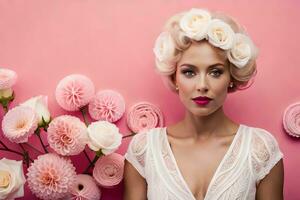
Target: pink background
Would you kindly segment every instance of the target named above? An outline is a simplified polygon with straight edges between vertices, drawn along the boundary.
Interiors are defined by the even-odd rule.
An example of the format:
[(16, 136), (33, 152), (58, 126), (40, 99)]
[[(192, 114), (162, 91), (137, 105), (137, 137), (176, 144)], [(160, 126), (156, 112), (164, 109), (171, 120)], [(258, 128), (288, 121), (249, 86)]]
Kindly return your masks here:
[[(300, 165), (300, 141), (286, 135), (282, 128), (282, 115), (285, 108), (290, 104), (300, 100), (299, 86), (300, 60), (299, 52), (300, 36), (299, 20), (300, 16), (299, 10), (300, 2), (295, 0), (277, 1), (278, 0), (266, 1), (254, 0), (250, 1), (224, 0), (211, 0), (207, 1), (179, 0), (113, 0), (109, 1), (95, 0), (25, 0), (0, 0), (0, 66), (15, 70), (20, 76), (14, 89), (17, 95), (13, 106), (33, 96), (42, 94), (49, 96), (49, 106), (53, 116), (67, 113), (59, 107), (55, 100), (54, 93), (57, 84), (64, 76), (74, 73), (81, 73), (91, 78), (95, 85), (97, 90), (106, 89), (114, 89), (120, 92), (126, 99), (127, 109), (133, 104), (142, 100), (151, 102), (159, 106), (165, 115), (166, 124), (170, 124), (182, 118), (184, 110), (177, 96), (164, 87), (159, 76), (154, 71), (154, 62), (152, 50), (154, 41), (161, 30), (167, 18), (176, 13), (194, 7), (205, 8), (222, 11), (232, 16), (245, 26), (260, 50), (260, 55), (258, 61), (258, 73), (255, 79), (255, 83), (248, 90), (229, 95), (224, 106), (225, 110), (235, 121), (252, 126), (262, 127), (272, 132), (277, 139), (284, 155), (285, 175), (285, 184), (284, 189), (285, 199), (292, 200), (299, 199), (300, 171), (298, 172)], [(115, 189), (103, 190), (103, 200), (122, 199), (122, 184)], [(79, 173), (83, 170), (87, 164), (85, 157), (81, 155), (73, 158)], [(124, 135), (129, 133), (123, 117), (117, 124)], [(129, 139), (125, 139), (118, 152), (122, 154), (126, 151)], [(1, 152), (1, 157), (5, 157), (19, 159), (13, 155)], [(24, 199), (35, 199), (26, 188), (26, 195)], [(41, 148), (36, 138), (30, 138), (34, 145)], [(2, 121), (2, 110), (0, 119)], [(19, 147), (9, 144), (13, 147)]]

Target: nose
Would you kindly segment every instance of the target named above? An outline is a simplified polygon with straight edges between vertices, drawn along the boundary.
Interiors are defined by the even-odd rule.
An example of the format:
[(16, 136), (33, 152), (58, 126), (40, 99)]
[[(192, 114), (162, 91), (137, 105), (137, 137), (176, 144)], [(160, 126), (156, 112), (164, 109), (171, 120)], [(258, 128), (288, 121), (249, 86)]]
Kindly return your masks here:
[(201, 74), (197, 80), (195, 81), (197, 81), (196, 86), (197, 91), (201, 92), (202, 93), (206, 93), (208, 91), (209, 85), (208, 87), (208, 82), (205, 76), (205, 74)]

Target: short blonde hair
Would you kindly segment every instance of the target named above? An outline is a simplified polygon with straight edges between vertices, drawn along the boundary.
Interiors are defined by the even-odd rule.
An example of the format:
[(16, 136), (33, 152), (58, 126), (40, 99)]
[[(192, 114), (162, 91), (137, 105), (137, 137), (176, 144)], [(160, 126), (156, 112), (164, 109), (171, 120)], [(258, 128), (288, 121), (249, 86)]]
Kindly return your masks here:
[[(169, 32), (175, 43), (176, 50), (175, 53), (175, 58), (173, 67), (169, 67), (169, 70), (159, 74), (163, 75), (163, 80), (172, 91), (176, 91), (176, 87), (174, 83), (175, 79), (176, 67), (177, 63), (180, 59), (183, 51), (189, 48), (192, 43), (196, 41), (186, 36), (180, 28), (179, 23), (182, 16), (187, 12), (183, 12), (170, 17), (167, 21), (165, 27), (165, 31)], [(238, 90), (246, 89), (246, 88), (250, 87), (253, 82), (252, 78), (256, 76), (257, 71), (256, 66), (256, 56), (253, 56), (248, 62), (246, 66), (242, 68), (235, 67), (230, 61), (229, 64), (229, 69), (231, 76), (231, 80), (233, 83), (233, 87), (228, 87), (228, 92), (234, 92)], [(227, 23), (232, 29), (236, 33), (241, 33), (247, 36), (245, 29), (235, 21), (232, 17), (220, 12), (211, 12), (212, 18), (221, 20)], [(157, 69), (161, 67), (159, 65), (166, 64), (164, 63), (156, 62)], [(258, 55), (258, 50), (256, 49), (255, 55)], [(224, 55), (227, 58), (226, 52)]]

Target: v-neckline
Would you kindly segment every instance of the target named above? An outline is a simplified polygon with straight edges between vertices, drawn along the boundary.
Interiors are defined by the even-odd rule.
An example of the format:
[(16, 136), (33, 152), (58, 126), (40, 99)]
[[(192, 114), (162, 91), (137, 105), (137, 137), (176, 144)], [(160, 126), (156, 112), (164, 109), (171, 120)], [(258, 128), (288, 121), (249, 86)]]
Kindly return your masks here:
[[(240, 124), (234, 137), (232, 141), (225, 154), (221, 160), (211, 179), (209, 184), (205, 195), (204, 196), (203, 200), (206, 200), (206, 198), (208, 195), (210, 191), (210, 189), (213, 183), (216, 178), (219, 171), (223, 164), (224, 163), (235, 144), (238, 137), (239, 137), (243, 124)], [(176, 171), (178, 174), (181, 181), (184, 185), (184, 186), (193, 200), (196, 200), (196, 198), (189, 187), (180, 170), (177, 162), (170, 145), (167, 134), (167, 127), (164, 127), (163, 136), (164, 134), (166, 145), (170, 154), (171, 159), (175, 166)]]

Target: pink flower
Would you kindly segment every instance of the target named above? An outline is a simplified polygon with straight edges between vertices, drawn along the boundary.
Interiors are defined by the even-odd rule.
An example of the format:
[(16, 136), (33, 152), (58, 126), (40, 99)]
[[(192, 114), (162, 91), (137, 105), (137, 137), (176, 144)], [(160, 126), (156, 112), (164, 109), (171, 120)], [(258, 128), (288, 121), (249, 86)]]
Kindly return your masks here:
[(121, 154), (113, 153), (108, 155), (100, 157), (98, 161), (97, 161), (93, 170), (93, 176), (99, 185), (106, 188), (110, 188), (120, 183), (123, 178), (124, 168), (124, 158)]
[(7, 89), (11, 88), (16, 82), (17, 80), (17, 76), (16, 72), (12, 71), (13, 70), (1, 68), (0, 71), (0, 90)]
[(91, 101), (89, 104), (89, 113), (91, 117), (95, 120), (105, 120), (111, 122), (115, 122), (120, 119), (123, 115), (125, 111), (125, 102), (123, 97), (118, 92), (110, 90), (102, 90), (104, 91), (99, 91)]
[(70, 190), (71, 195), (72, 193), (72, 197), (68, 199), (77, 200), (99, 200), (101, 196), (101, 192), (95, 181), (91, 176), (83, 174), (79, 174), (78, 176), (77, 174), (76, 180), (74, 185)]
[(143, 130), (159, 127), (163, 126), (163, 117), (162, 113), (158, 107), (150, 103), (146, 102), (140, 102), (131, 107), (127, 115), (127, 124), (130, 129), (135, 133), (137, 133)]
[(284, 112), (283, 121), (283, 125), (287, 133), (292, 136), (295, 137), (299, 138), (300, 136), (300, 102), (292, 104), (289, 106), (288, 106)]
[(55, 154), (50, 153), (48, 154), (40, 155), (28, 169), (27, 177), (28, 185), (31, 191), (39, 198), (47, 200), (51, 200), (64, 198), (68, 193), (68, 192), (73, 186), (75, 182), (76, 178), (75, 168), (69, 159), (61, 157)]
[(83, 151), (88, 141), (87, 128), (85, 124), (77, 117), (67, 115), (63, 115), (55, 118), (51, 122), (47, 130), (48, 134), (48, 141), (51, 148), (55, 150), (58, 154), (66, 156), (73, 155), (77, 155)]
[(89, 103), (95, 92), (95, 88), (93, 83), (92, 82), (88, 77), (78, 74), (73, 74), (68, 76), (67, 76), (60, 81), (57, 86), (55, 96), (56, 94), (56, 99), (59, 105), (64, 109), (68, 111), (77, 111), (81, 108)]
[(34, 110), (31, 108), (23, 106), (18, 106), (8, 111), (4, 117), (2, 123), (2, 128), (4, 136), (8, 138), (11, 142), (22, 143), (23, 143), (27, 142), (29, 137), (34, 133), (38, 126), (38, 118)]

